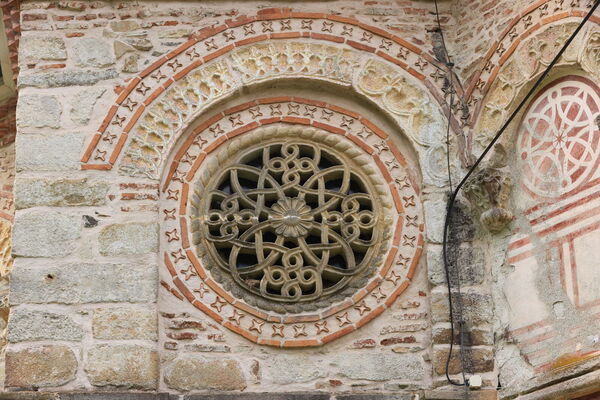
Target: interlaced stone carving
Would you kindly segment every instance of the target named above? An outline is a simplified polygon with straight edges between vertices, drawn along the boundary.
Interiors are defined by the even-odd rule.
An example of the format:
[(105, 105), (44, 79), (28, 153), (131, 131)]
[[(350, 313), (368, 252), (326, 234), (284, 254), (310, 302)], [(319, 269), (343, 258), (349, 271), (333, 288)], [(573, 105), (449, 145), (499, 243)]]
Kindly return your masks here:
[(198, 227), (200, 242), (208, 258), (211, 271), (219, 270), (225, 272), (224, 277), (253, 294), (269, 301), (296, 304), (316, 301), (343, 291), (352, 281), (361, 280), (377, 261), (386, 226), (379, 194), (361, 166), (333, 147), (297, 138), (288, 137), (267, 143), (256, 143), (248, 148), (242, 148), (199, 188)]

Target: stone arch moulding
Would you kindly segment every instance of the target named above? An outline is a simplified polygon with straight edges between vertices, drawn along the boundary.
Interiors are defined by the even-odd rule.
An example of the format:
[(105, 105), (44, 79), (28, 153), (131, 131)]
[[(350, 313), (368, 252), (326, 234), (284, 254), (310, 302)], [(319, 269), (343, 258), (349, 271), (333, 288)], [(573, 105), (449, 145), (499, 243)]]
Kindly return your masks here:
[[(501, 71), (514, 59), (514, 55), (524, 42), (535, 36), (542, 30), (553, 24), (560, 22), (564, 23), (574, 18), (579, 21), (584, 17), (592, 6), (594, 0), (575, 0), (570, 2), (553, 0), (538, 0), (526, 8), (506, 25), (499, 38), (489, 49), (485, 55), (482, 62), (483, 68), (472, 76), (466, 84), (465, 97), (471, 110), (470, 126), (475, 126), (479, 121), (481, 115), (485, 110), (485, 100), (492, 89), (493, 85), (499, 80), (504, 83)], [(532, 59), (541, 57), (541, 53), (534, 53), (520, 54), (519, 59), (523, 57)], [(600, 25), (600, 17), (592, 16), (588, 23)], [(551, 59), (555, 52), (546, 54)], [(549, 47), (556, 50), (558, 46), (554, 45)], [(588, 33), (594, 30), (588, 28)]]
[[(442, 91), (445, 67), (428, 54), (416, 46), (379, 28), (369, 26), (351, 18), (314, 13), (298, 13), (277, 9), (268, 9), (253, 17), (241, 17), (216, 27), (202, 29), (187, 42), (156, 61), (131, 81), (121, 92), (82, 156), (82, 169), (110, 170), (123, 159), (128, 147), (136, 141), (145, 149), (138, 157), (137, 171), (126, 171), (127, 167), (119, 166), (119, 170), (125, 173), (143, 175), (156, 179), (165, 155), (186, 123), (216, 101), (225, 98), (243, 87), (268, 79), (279, 79), (291, 76), (310, 77), (353, 87), (355, 91), (375, 102), (402, 126), (405, 133), (416, 132), (410, 139), (416, 144), (422, 164), (432, 166), (423, 168), (425, 182), (441, 186), (445, 184), (445, 174), (435, 165), (444, 153), (443, 133), (433, 119), (444, 120), (446, 105)], [(277, 65), (244, 65), (245, 58), (260, 49), (270, 52), (278, 51), (292, 61), (284, 69)], [(153, 134), (143, 139), (137, 133), (140, 127), (154, 129), (157, 123), (147, 120), (156, 115), (156, 111), (160, 111), (162, 120), (173, 133), (166, 139)], [(190, 92), (184, 92), (182, 82), (193, 76), (199, 84)], [(460, 157), (465, 160), (463, 137), (456, 135)], [(297, 49), (298, 45), (309, 48), (310, 57)], [(453, 119), (452, 126), (457, 133), (460, 129)], [(375, 81), (370, 75), (382, 77)]]
[[(403, 155), (385, 132), (350, 110), (305, 98), (279, 97), (258, 99), (207, 117), (177, 146), (163, 185), (161, 208), (161, 252), (166, 268), (161, 276), (161, 285), (178, 298), (187, 300), (197, 308), (228, 329), (256, 343), (279, 347), (303, 347), (324, 345), (361, 327), (388, 309), (408, 286), (415, 273), (424, 245), (424, 223), (418, 186)], [(370, 272), (336, 296), (310, 302), (305, 306), (270, 304), (257, 300), (223, 278), (208, 255), (199, 232), (203, 214), (199, 212), (206, 182), (212, 176), (220, 172), (237, 151), (253, 144), (268, 146), (270, 141), (292, 136), (307, 143), (322, 143), (325, 148), (338, 151), (359, 164), (359, 169), (378, 182), (375, 186), (385, 212), (378, 224), (382, 229), (383, 241)], [(208, 143), (208, 139), (214, 137), (214, 126), (219, 126), (218, 139)], [(376, 145), (372, 146), (366, 142), (374, 138)]]

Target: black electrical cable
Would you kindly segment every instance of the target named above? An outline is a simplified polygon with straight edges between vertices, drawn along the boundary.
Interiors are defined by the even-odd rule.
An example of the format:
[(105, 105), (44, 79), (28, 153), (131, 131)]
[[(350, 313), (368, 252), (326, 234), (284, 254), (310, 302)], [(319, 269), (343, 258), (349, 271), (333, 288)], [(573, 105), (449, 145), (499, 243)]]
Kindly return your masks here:
[[(452, 213), (457, 196), (464, 185), (476, 169), (503, 134), (523, 107), (529, 100), (572, 42), (593, 14), (600, 4), (600, 0), (596, 0), (594, 4), (590, 10), (548, 66), (540, 76), (496, 134), (466, 174), (459, 183), (449, 199), (444, 226), (443, 239), (443, 260), (449, 295), (449, 316), (451, 327), (451, 332), (450, 349), (446, 366), (446, 375), (447, 379), (451, 384), (462, 386), (469, 383), (465, 379), (464, 383), (458, 383), (451, 380), (448, 373), (448, 367), (452, 352), (452, 346), (454, 339), (454, 328), (451, 285), (447, 255), (448, 235), (448, 231), (452, 221)], [(461, 330), (464, 321), (459, 321)]]
[[(450, 192), (453, 192), (453, 188), (450, 159), (450, 129), (452, 114), (452, 110), (454, 103), (454, 74), (453, 69), (454, 65), (451, 60), (445, 42), (445, 40), (439, 17), (439, 12), (437, 0), (435, 0), (435, 8), (438, 31), (440, 35), (443, 49), (443, 55), (445, 59), (440, 61), (445, 63), (448, 69), (448, 74), (449, 78), (447, 78), (445, 84), (447, 84), (450, 95), (450, 104), (447, 103), (448, 108), (446, 134), (446, 155), (448, 178)], [(458, 299), (457, 299), (459, 322), (460, 359), (463, 382), (467, 382), (464, 367), (465, 363), (464, 342), (464, 322), (462, 318), (462, 304), (460, 284), (460, 275), (458, 270), (456, 275)], [(466, 396), (469, 399), (469, 389), (468, 385), (457, 383), (451, 380), (449, 376), (449, 365), (453, 348), (454, 336), (453, 320), (454, 316), (451, 300), (450, 301), (450, 311), (451, 337), (449, 353), (448, 357), (446, 361), (445, 370), (446, 379), (452, 384), (459, 386), (465, 386)], [(447, 279), (448, 290), (451, 297), (451, 281)], [(464, 106), (464, 99), (460, 98), (461, 106)], [(460, 80), (457, 80), (460, 85)]]

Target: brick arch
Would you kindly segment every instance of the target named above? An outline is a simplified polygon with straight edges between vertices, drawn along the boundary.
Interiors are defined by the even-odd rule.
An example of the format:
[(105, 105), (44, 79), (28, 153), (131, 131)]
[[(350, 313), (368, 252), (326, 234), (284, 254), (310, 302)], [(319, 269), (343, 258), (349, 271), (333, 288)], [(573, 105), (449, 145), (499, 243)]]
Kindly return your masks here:
[[(502, 67), (512, 59), (515, 52), (522, 42), (534, 36), (549, 25), (561, 21), (565, 22), (574, 17), (582, 19), (586, 14), (594, 1), (584, 0), (575, 7), (568, 9), (568, 3), (555, 3), (551, 0), (538, 0), (526, 8), (510, 21), (500, 35), (498, 40), (491, 46), (485, 55), (482, 62), (483, 68), (472, 76), (466, 83), (465, 97), (471, 109), (471, 118), (470, 125), (475, 126), (478, 121), (482, 106), (492, 86), (496, 82)], [(592, 16), (590, 22), (600, 26), (600, 17)], [(584, 1), (588, 2), (583, 6)]]
[[(441, 109), (446, 108), (442, 91), (444, 66), (420, 48), (384, 30), (364, 24), (356, 19), (324, 14), (292, 12), (286, 9), (267, 9), (254, 16), (245, 16), (230, 20), (221, 25), (202, 29), (181, 46), (157, 60), (129, 82), (116, 99), (82, 157), (82, 169), (111, 170), (121, 155), (134, 127), (138, 126), (140, 119), (155, 101), (192, 73), (202, 68), (216, 65), (227, 57), (252, 45), (298, 39), (308, 39), (312, 42), (333, 46), (366, 55), (383, 63), (419, 84), (434, 98)], [(458, 122), (452, 121), (453, 128), (458, 132)], [(209, 85), (203, 89), (212, 92), (215, 88)], [(240, 86), (230, 88), (232, 92), (237, 90)]]

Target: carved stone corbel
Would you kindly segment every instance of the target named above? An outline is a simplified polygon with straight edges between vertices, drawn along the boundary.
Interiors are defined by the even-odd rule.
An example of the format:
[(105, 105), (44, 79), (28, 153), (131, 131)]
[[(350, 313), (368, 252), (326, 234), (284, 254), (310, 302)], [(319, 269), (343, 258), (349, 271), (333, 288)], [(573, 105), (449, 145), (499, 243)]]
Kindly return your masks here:
[(495, 233), (501, 232), (514, 218), (512, 213), (508, 208), (508, 203), (509, 197), (512, 187), (512, 180), (510, 174), (506, 169), (506, 152), (502, 145), (498, 144), (494, 148), (494, 152), (489, 163), (473, 176), (464, 186), (464, 192), (472, 207), (480, 216), (480, 221), (490, 232)]

